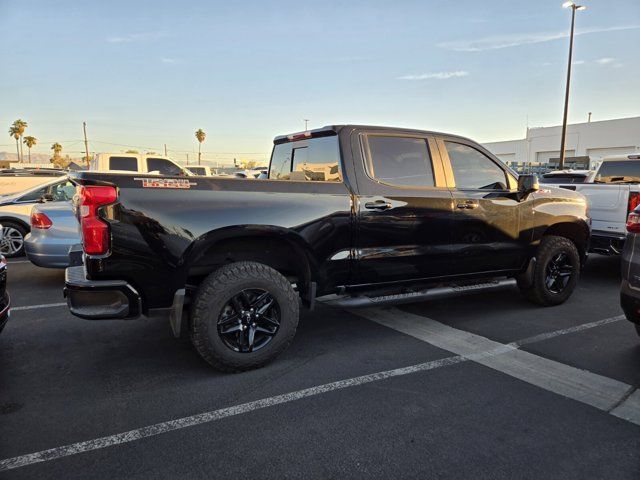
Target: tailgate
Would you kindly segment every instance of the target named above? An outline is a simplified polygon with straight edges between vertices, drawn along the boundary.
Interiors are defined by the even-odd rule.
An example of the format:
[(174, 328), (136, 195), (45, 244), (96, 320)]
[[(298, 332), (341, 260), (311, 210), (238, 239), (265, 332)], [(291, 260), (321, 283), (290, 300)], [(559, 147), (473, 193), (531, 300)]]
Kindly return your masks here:
[(617, 234), (626, 235), (625, 227), (630, 186), (629, 185), (603, 184), (577, 184), (572, 186), (578, 192), (582, 194), (587, 198), (590, 216), (592, 220), (592, 230)]

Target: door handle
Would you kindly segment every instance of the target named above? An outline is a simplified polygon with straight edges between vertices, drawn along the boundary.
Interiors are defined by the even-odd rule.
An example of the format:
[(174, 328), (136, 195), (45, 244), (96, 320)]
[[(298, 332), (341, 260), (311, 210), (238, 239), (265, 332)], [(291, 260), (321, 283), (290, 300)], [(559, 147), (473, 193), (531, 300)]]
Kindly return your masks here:
[(469, 201), (462, 202), (457, 204), (457, 208), (460, 209), (474, 209), (479, 207), (479, 203), (477, 201), (471, 200), (467, 200)]
[(380, 200), (378, 200), (374, 202), (367, 202), (365, 203), (365, 207), (366, 209), (377, 210), (386, 210), (392, 208), (392, 207), (391, 203)]

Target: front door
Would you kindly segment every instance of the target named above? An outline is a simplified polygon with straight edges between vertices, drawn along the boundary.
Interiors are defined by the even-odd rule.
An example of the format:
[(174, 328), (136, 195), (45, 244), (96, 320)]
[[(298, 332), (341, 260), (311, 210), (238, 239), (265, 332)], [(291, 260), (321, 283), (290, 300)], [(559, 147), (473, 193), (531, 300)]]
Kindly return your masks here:
[(530, 202), (520, 202), (516, 190), (516, 180), (505, 168), (472, 143), (459, 139), (449, 139), (445, 138), (438, 141), (452, 193), (455, 212), (452, 228), (452, 249), (456, 260), (455, 267), (456, 273), (467, 274), (518, 269), (523, 266), (531, 233), (523, 229), (523, 219), (524, 209), (531, 208)]
[(359, 192), (357, 210), (357, 232), (355, 240), (356, 278), (359, 284), (408, 281), (447, 275), (451, 264), (451, 249), (452, 195), (447, 186), (436, 144), (426, 136), (414, 133), (396, 134), (373, 131), (369, 133), (360, 133), (352, 144)]

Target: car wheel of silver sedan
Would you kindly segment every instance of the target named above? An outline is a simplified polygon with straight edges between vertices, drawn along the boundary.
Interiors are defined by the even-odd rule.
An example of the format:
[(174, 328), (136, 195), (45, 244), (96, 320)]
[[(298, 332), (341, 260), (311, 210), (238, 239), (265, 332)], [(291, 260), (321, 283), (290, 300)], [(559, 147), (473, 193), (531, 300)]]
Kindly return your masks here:
[(26, 232), (22, 226), (11, 222), (3, 221), (2, 236), (0, 239), (0, 253), (9, 258), (19, 256), (24, 253), (24, 239)]

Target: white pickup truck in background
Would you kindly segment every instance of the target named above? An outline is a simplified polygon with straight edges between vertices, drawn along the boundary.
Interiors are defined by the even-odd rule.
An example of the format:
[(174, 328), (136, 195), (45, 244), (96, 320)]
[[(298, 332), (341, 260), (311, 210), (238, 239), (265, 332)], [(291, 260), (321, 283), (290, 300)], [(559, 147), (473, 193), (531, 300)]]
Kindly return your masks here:
[(578, 183), (558, 185), (564, 188), (576, 191), (582, 194), (587, 198), (592, 224), (592, 231), (590, 251), (607, 255), (620, 254), (626, 237), (626, 221), (629, 212), (634, 210), (640, 203), (640, 154), (605, 157), (595, 175), (593, 183)]

